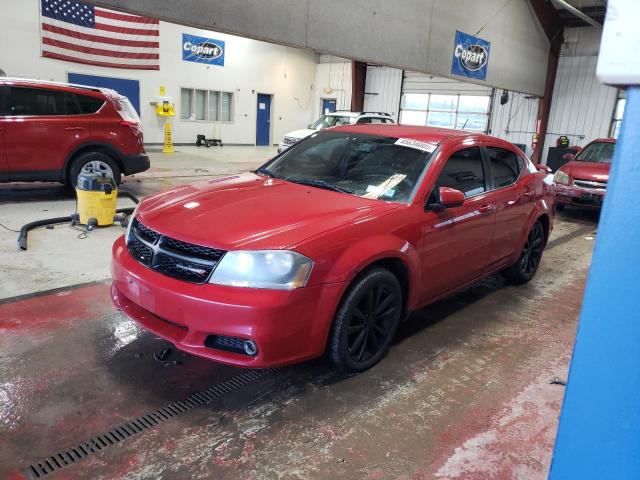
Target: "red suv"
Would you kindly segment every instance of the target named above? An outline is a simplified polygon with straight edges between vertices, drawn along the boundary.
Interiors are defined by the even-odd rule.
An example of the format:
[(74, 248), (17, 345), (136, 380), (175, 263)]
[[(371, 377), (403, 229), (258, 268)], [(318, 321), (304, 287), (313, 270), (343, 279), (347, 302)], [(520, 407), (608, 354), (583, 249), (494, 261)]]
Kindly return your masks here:
[(128, 175), (149, 169), (149, 159), (144, 150), (140, 119), (128, 99), (112, 90), (76, 85), (21, 79), (0, 78), (0, 181), (52, 181), (75, 185), (78, 174), (82, 172), (103, 172), (119, 183), (122, 175)]
[(326, 351), (335, 363), (352, 371), (364, 370), (380, 360), (388, 348), (400, 319), (415, 310), (500, 270), (514, 283), (528, 282), (536, 272), (554, 220), (554, 184), (547, 171), (539, 171), (521, 151), (511, 143), (484, 135), (435, 128), (380, 125), (358, 125), (319, 131), (294, 145), (254, 172), (199, 182), (144, 199), (138, 206), (126, 234), (113, 244), (111, 293), (114, 305), (148, 330), (174, 343), (179, 349), (228, 364), (251, 367), (284, 365), (320, 356)]

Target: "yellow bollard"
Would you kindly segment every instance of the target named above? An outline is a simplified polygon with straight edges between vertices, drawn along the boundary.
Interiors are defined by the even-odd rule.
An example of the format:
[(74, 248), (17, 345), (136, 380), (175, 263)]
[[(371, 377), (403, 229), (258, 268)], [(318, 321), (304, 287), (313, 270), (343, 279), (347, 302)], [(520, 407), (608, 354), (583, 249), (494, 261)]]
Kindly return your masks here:
[(167, 122), (165, 123), (164, 130), (164, 143), (162, 152), (165, 153), (174, 153), (174, 150), (172, 140), (171, 123)]

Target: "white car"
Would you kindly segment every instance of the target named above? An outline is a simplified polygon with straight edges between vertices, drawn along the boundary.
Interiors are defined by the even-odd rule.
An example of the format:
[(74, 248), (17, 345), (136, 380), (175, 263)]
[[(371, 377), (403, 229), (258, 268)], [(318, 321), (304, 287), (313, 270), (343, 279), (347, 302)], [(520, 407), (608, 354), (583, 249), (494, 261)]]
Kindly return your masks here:
[(280, 153), (304, 138), (317, 131), (327, 128), (338, 126), (356, 124), (391, 124), (395, 123), (390, 114), (382, 112), (360, 112), (338, 111), (324, 115), (304, 129), (297, 130), (287, 133), (279, 144), (278, 153)]

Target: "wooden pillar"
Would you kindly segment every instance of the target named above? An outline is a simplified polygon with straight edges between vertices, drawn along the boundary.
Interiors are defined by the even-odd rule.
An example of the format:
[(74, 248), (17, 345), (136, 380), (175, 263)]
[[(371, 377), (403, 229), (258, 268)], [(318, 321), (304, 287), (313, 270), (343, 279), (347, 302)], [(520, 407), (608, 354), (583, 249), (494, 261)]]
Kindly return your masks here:
[(550, 43), (544, 95), (540, 98), (536, 126), (536, 130), (537, 142), (532, 154), (532, 160), (536, 163), (541, 163), (550, 113), (561, 46), (563, 41), (563, 36), (564, 24), (554, 6), (547, 0), (529, 0), (530, 4), (536, 15)]
[(364, 103), (367, 67), (366, 63), (357, 61), (352, 61), (352, 83), (351, 106), (351, 110), (356, 112), (363, 111), (364, 107)]

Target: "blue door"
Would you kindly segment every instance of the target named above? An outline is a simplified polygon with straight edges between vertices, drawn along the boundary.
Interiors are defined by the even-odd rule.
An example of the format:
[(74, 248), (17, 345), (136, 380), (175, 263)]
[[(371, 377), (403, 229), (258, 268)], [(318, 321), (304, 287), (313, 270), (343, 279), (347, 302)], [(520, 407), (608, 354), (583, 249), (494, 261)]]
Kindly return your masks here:
[(325, 115), (336, 111), (336, 99), (322, 99), (322, 114)]
[(271, 96), (264, 94), (257, 94), (257, 113), (256, 136), (256, 146), (267, 146), (270, 142), (270, 110)]
[(140, 115), (140, 94), (139, 81), (135, 80), (98, 76), (72, 73), (68, 73), (68, 79), (69, 83), (73, 83), (91, 86), (95, 87), (110, 88), (127, 97), (135, 109)]

